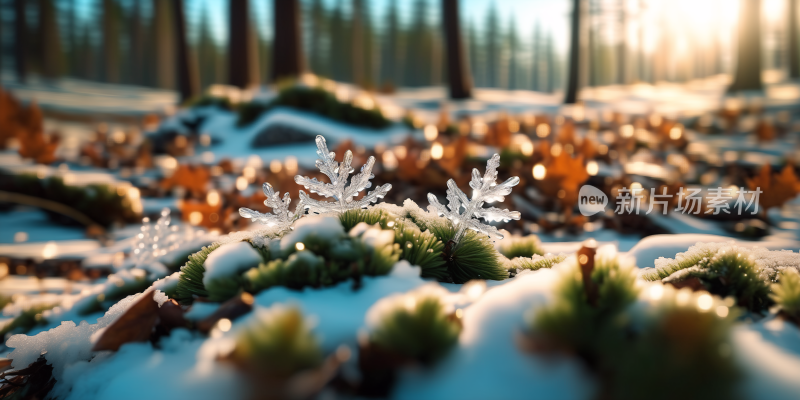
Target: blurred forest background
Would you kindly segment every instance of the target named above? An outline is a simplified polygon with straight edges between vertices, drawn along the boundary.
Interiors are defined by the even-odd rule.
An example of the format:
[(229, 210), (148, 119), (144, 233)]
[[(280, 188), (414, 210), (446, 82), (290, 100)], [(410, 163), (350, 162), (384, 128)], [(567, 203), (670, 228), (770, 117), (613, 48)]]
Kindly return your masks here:
[[(7, 78), (16, 71), (17, 79), (33, 74), (52, 79), (66, 76), (104, 82), (174, 89), (178, 84), (174, 70), (184, 41), (196, 70), (200, 89), (214, 83), (230, 83), (229, 68), (242, 68), (248, 74), (238, 86), (270, 82), (274, 39), (274, 5), (272, 1), (175, 0), (1, 0), (0, 63)], [(582, 87), (664, 81), (681, 82), (734, 71), (739, 0), (583, 0), (581, 13)], [(339, 81), (355, 83), (366, 88), (389, 92), (396, 88), (446, 85), (447, 66), (441, 2), (433, 0), (303, 0), (298, 2), (304, 70)], [(475, 87), (533, 90), (547, 92), (560, 91), (566, 86), (572, 9), (577, 0), (461, 0), (458, 12), (465, 57)], [(789, 77), (792, 18), (787, 18), (796, 0), (755, 0), (760, 8), (761, 70), (776, 72), (766, 79), (779, 80)], [(177, 2), (184, 11), (180, 19), (175, 15)], [(23, 31), (25, 44), (15, 41)]]

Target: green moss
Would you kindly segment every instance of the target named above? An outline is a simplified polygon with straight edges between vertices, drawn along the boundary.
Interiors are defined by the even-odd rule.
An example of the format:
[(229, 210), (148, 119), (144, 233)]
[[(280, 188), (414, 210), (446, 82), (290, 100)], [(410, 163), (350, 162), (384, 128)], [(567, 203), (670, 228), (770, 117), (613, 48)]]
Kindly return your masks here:
[(430, 364), (441, 358), (457, 343), (461, 328), (459, 320), (446, 314), (443, 306), (437, 297), (427, 297), (417, 300), (413, 308), (409, 309), (403, 305), (392, 311), (382, 319), (370, 337), (372, 343), (386, 350), (418, 361), (424, 364)]
[(566, 259), (566, 255), (550, 255), (546, 256), (540, 256), (535, 258), (527, 257), (518, 257), (511, 260), (511, 264), (515, 269), (519, 269), (535, 271), (544, 268), (550, 268)]
[(682, 269), (663, 279), (664, 282), (677, 283), (690, 279), (697, 278), (709, 292), (724, 297), (732, 296), (737, 299), (737, 304), (751, 311), (760, 312), (769, 308), (772, 304), (769, 294), (769, 285), (760, 277), (760, 270), (753, 259), (746, 254), (733, 251), (720, 251), (712, 256), (700, 259), (694, 267)]
[(306, 287), (321, 287), (330, 286), (351, 279), (358, 282), (362, 276), (378, 276), (387, 274), (398, 260), (400, 253), (399, 246), (392, 244), (373, 248), (367, 245), (359, 238), (344, 236), (338, 238), (322, 237), (312, 234), (303, 239), (304, 250), (300, 251), (293, 247), (282, 253), (275, 259), (243, 273), (243, 285), (246, 290), (255, 293), (276, 286), (284, 286), (294, 289), (300, 289)]
[(577, 263), (572, 267), (572, 272), (561, 281), (556, 289), (553, 303), (536, 314), (533, 321), (533, 330), (545, 336), (567, 344), (579, 352), (587, 352), (596, 351), (596, 343), (603, 343), (604, 337), (613, 335), (617, 328), (617, 317), (626, 307), (634, 302), (638, 293), (635, 284), (636, 274), (629, 269), (621, 269), (616, 259), (608, 260), (596, 258), (595, 267), (591, 277), (598, 290), (597, 305), (591, 305), (587, 297), (580, 268)]
[(220, 244), (213, 244), (203, 248), (189, 257), (185, 265), (181, 269), (178, 285), (175, 292), (175, 300), (184, 305), (192, 304), (194, 296), (203, 297), (208, 297), (209, 294), (203, 283), (203, 277), (205, 272), (204, 263), (211, 252), (218, 248)]
[(31, 329), (38, 325), (44, 325), (47, 321), (42, 317), (42, 313), (55, 307), (58, 303), (53, 303), (51, 304), (42, 304), (36, 305), (24, 310), (10, 322), (6, 323), (0, 330), (0, 338), (4, 338), (8, 333), (26, 333)]
[(543, 255), (544, 253), (540, 246), (540, 239), (535, 235), (529, 235), (524, 237), (512, 237), (508, 242), (500, 244), (499, 252), (508, 258), (513, 259), (519, 257), (530, 257), (534, 255)]
[(388, 229), (388, 225), (387, 225), (391, 218), (389, 214), (386, 211), (378, 209), (351, 209), (339, 215), (340, 221), (346, 232), (348, 232), (359, 223), (364, 222), (369, 225), (380, 224), (381, 228)]
[[(59, 203), (69, 207), (79, 212), (103, 227), (109, 227), (116, 222), (125, 223), (139, 222), (139, 215), (133, 211), (131, 203), (127, 197), (118, 193), (116, 189), (104, 184), (94, 184), (75, 186), (65, 184), (61, 178), (57, 177), (39, 178), (34, 174), (21, 174), (13, 176), (0, 176), (0, 186), (4, 186), (4, 190)], [(76, 224), (72, 219), (61, 214), (46, 210), (48, 217), (56, 222), (67, 224)]]
[(429, 231), (440, 240), (445, 246), (443, 253), (450, 278), (456, 283), (464, 283), (472, 279), (495, 280), (508, 279), (508, 271), (503, 267), (498, 253), (487, 236), (468, 230), (457, 246), (448, 242), (455, 236), (455, 230), (446, 219), (439, 223), (432, 223), (428, 224)]
[(649, 281), (655, 281), (663, 279), (679, 271), (698, 265), (703, 259), (713, 257), (717, 250), (716, 248), (710, 248), (706, 249), (698, 249), (698, 251), (691, 254), (687, 254), (679, 259), (672, 260), (669, 264), (648, 271), (642, 274), (642, 279)]
[(425, 278), (433, 278), (439, 281), (446, 281), (449, 276), (446, 263), (443, 257), (444, 244), (434, 235), (428, 231), (421, 232), (416, 226), (409, 222), (403, 221), (397, 221), (395, 227), (395, 242), (399, 245), (402, 252), (400, 258), (406, 260), (411, 264), (421, 267), (421, 276)]
[(192, 108), (199, 107), (215, 107), (226, 110), (231, 110), (234, 108), (227, 97), (223, 97), (210, 95), (202, 95), (188, 100), (183, 106)]
[(245, 126), (253, 122), (264, 113), (281, 106), (294, 108), (314, 113), (334, 120), (353, 125), (374, 128), (384, 128), (390, 126), (392, 122), (385, 118), (378, 108), (368, 109), (357, 107), (351, 103), (339, 101), (334, 94), (322, 88), (311, 88), (300, 86), (291, 86), (282, 89), (277, 97), (268, 103), (260, 102), (242, 103), (239, 107), (239, 117), (237, 122), (238, 126)]
[(235, 348), (231, 356), (235, 360), (245, 365), (266, 373), (288, 376), (303, 370), (317, 367), (322, 364), (323, 357), (319, 342), (297, 308), (286, 308), (275, 306), (268, 310), (259, 312), (255, 314), (247, 327), (237, 336)]
[(797, 270), (790, 268), (786, 268), (779, 276), (778, 283), (772, 285), (771, 288), (772, 291), (771, 298), (781, 309), (784, 312), (795, 318), (800, 319), (800, 274)]

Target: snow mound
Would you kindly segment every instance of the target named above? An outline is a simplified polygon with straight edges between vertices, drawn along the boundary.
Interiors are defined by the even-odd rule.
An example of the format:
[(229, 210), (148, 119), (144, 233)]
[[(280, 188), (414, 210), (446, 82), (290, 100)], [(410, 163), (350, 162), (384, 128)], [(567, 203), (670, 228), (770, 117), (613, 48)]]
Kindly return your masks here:
[(204, 264), (205, 272), (203, 279), (203, 283), (207, 286), (215, 280), (232, 276), (254, 267), (261, 263), (263, 260), (261, 256), (252, 246), (249, 242), (242, 242), (225, 244), (214, 251), (210, 253)]
[(297, 221), (294, 226), (294, 230), (282, 238), (280, 246), (282, 251), (286, 251), (294, 247), (297, 243), (302, 242), (310, 235), (314, 235), (320, 237), (340, 237), (345, 236), (344, 230), (338, 218), (329, 216), (307, 216)]

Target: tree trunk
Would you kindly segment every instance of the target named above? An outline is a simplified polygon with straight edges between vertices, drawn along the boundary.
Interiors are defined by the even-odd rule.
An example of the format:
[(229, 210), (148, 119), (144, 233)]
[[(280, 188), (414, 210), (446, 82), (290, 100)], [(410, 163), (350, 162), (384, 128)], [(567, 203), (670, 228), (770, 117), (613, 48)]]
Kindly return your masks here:
[(27, 36), (26, 0), (15, 0), (14, 4), (15, 10), (15, 38), (14, 42), (15, 60), (15, 69), (17, 80), (24, 83), (27, 79), (28, 68), (27, 49), (28, 49)]
[(130, 53), (131, 67), (130, 82), (136, 85), (143, 85), (145, 82), (145, 58), (143, 21), (140, 0), (135, 0), (132, 5), (132, 13), (130, 31)]
[(626, 2), (625, 0), (620, 0), (619, 3), (620, 11), (619, 9), (620, 27), (620, 40), (618, 44), (617, 61), (618, 65), (617, 67), (618, 75), (617, 79), (618, 83), (623, 85), (628, 83), (627, 80), (627, 67), (626, 63), (627, 57), (626, 53), (627, 29)]
[(63, 55), (61, 51), (60, 31), (58, 25), (55, 6), (52, 0), (39, 0), (39, 25), (40, 45), (41, 69), (43, 77), (50, 79), (56, 79), (62, 74), (62, 60)]
[(763, 90), (761, 78), (761, 35), (760, 30), (761, 4), (760, 0), (742, 0), (739, 17), (737, 56), (736, 70), (733, 83), (728, 89), (729, 92), (733, 92), (749, 90)]
[(355, 84), (363, 87), (365, 85), (364, 70), (364, 33), (362, 17), (363, 17), (362, 0), (352, 0), (351, 19), (351, 45), (352, 51), (351, 55), (352, 59), (352, 80)]
[(119, 83), (119, 45), (117, 32), (118, 26), (114, 0), (102, 0), (102, 22), (103, 44), (103, 77), (106, 82), (115, 83)]
[(184, 0), (173, 0), (173, 6), (172, 11), (175, 34), (176, 56), (175, 70), (177, 86), (180, 96), (181, 102), (185, 102), (199, 94), (199, 87), (197, 66), (190, 49), (187, 37), (186, 22), (184, 8)]
[(787, 33), (788, 37), (787, 44), (788, 47), (787, 56), (789, 60), (789, 77), (795, 79), (800, 78), (800, 60), (798, 56), (798, 34), (797, 11), (797, 0), (788, 0), (788, 8), (787, 12), (788, 16), (788, 28)]
[(273, 83), (284, 78), (291, 78), (299, 76), (304, 71), (304, 62), (302, 52), (302, 39), (300, 27), (300, 6), (298, 0), (274, 0), (274, 36), (272, 64), (272, 77)]
[(250, 33), (250, 19), (249, 0), (230, 0), (229, 17), (228, 76), (228, 81), (231, 85), (243, 88), (249, 87), (257, 83), (257, 80), (253, 66), (256, 55), (252, 53)]
[(581, 0), (573, 0), (573, 7), (571, 21), (571, 32), (569, 58), (568, 82), (565, 97), (564, 103), (569, 104), (573, 104), (577, 102), (579, 87), (580, 46), (580, 38), (581, 30), (580, 28)]
[(175, 89), (174, 71), (175, 55), (173, 31), (171, 28), (171, 8), (169, 0), (153, 0), (152, 35), (151, 40), (152, 44), (155, 48), (155, 59), (153, 73), (156, 87), (171, 89)]
[(468, 64), (466, 62), (460, 28), (458, 0), (442, 0), (442, 12), (445, 38), (446, 42), (447, 73), (450, 91), (450, 97), (453, 99), (462, 99), (471, 97), (472, 80)]

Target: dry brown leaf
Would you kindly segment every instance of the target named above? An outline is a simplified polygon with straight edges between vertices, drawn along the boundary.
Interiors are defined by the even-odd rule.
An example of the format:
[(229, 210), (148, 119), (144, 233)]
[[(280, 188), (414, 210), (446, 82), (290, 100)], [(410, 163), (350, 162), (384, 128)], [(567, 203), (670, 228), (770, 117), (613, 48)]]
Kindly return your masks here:
[(772, 174), (771, 166), (766, 163), (761, 169), (758, 175), (752, 179), (748, 179), (747, 183), (750, 190), (760, 189), (762, 192), (759, 196), (759, 205), (761, 210), (765, 213), (769, 208), (776, 207), (780, 207), (786, 202), (797, 196), (800, 192), (800, 182), (795, 174), (792, 166), (787, 164), (779, 174)]
[(170, 190), (176, 187), (183, 187), (192, 192), (193, 195), (200, 197), (206, 192), (206, 188), (211, 176), (210, 172), (205, 166), (195, 166), (183, 164), (176, 169), (172, 176), (161, 181), (160, 186), (166, 190)]
[(154, 290), (150, 289), (139, 297), (117, 320), (107, 327), (93, 347), (93, 351), (109, 350), (113, 351), (117, 351), (123, 344), (131, 342), (141, 342), (149, 340), (154, 329), (159, 319), (159, 309), (158, 304), (154, 300)]

